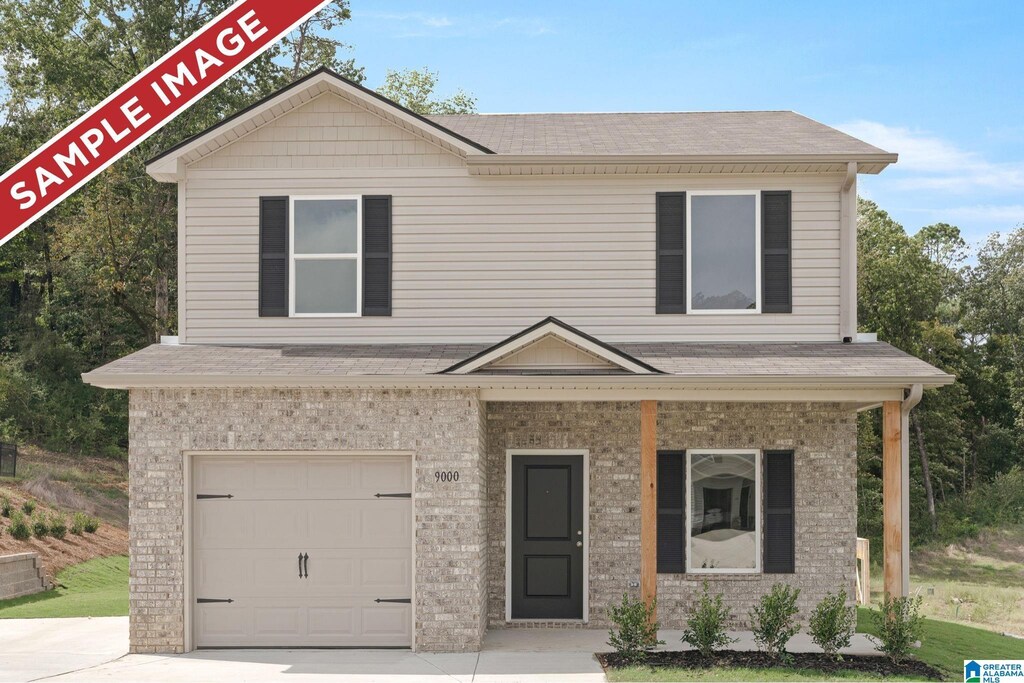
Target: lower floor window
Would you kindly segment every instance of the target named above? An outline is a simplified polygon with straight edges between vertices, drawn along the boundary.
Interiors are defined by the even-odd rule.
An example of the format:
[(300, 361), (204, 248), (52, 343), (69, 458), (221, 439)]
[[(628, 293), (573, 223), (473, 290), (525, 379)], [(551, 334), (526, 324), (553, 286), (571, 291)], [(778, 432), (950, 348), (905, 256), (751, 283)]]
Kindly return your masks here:
[(686, 473), (688, 506), (686, 528), (687, 572), (755, 572), (760, 570), (760, 452), (753, 450), (692, 450), (687, 452), (687, 468)]

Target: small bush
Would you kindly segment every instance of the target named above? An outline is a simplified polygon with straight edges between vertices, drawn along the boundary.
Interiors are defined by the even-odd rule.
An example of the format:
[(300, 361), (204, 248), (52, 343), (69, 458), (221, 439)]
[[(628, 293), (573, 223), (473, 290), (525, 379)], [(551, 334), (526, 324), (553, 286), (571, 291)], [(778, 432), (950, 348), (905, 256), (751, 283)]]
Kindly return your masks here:
[(699, 651), (702, 657), (709, 657), (717, 649), (736, 641), (727, 635), (726, 625), (732, 618), (732, 612), (723, 602), (723, 597), (721, 593), (717, 593), (713, 598), (710, 594), (706, 578), (703, 583), (703, 592), (696, 606), (687, 619), (687, 626), (680, 641), (687, 643)]
[(829, 593), (818, 603), (812, 612), (808, 627), (812, 640), (827, 656), (841, 659), (838, 651), (849, 646), (856, 626), (856, 612), (855, 607), (846, 605), (847, 596), (845, 591), (841, 590), (834, 594)]
[(98, 519), (94, 517), (90, 516), (85, 519), (84, 525), (84, 530), (89, 533), (94, 533), (99, 529), (100, 523)]
[(796, 605), (800, 590), (781, 583), (773, 586), (770, 592), (764, 595), (759, 602), (750, 612), (750, 618), (755, 641), (760, 649), (776, 659), (791, 659), (785, 649), (788, 642), (800, 629), (795, 619), (798, 609)]
[(71, 524), (69, 529), (72, 534), (80, 536), (84, 533), (84, 529), (87, 521), (87, 516), (83, 513), (77, 512), (73, 514)]
[(47, 536), (50, 530), (47, 520), (41, 512), (40, 514), (32, 518), (32, 533), (36, 538), (41, 539)]
[(876, 649), (886, 655), (894, 664), (898, 664), (910, 655), (910, 649), (920, 636), (923, 618), (920, 614), (921, 598), (901, 597), (897, 598), (886, 595), (880, 612), (872, 612), (872, 619), (878, 631), (878, 642)]
[(655, 608), (654, 602), (650, 607), (642, 600), (632, 599), (624, 592), (621, 604), (609, 606), (609, 618), (616, 628), (610, 628), (608, 644), (613, 647), (624, 663), (631, 664), (643, 663), (650, 651), (664, 642), (657, 639), (659, 624), (652, 619)]
[(50, 517), (49, 528), (49, 534), (58, 539), (64, 539), (67, 533), (67, 522), (65, 516), (61, 514), (55, 514)]
[(6, 496), (0, 497), (0, 515), (6, 518), (10, 518), (13, 510), (13, 506), (9, 498), (5, 495)]
[(23, 513), (15, 511), (11, 516), (11, 523), (9, 530), (12, 537), (18, 540), (24, 541), (30, 538), (32, 531), (30, 526)]
[(23, 504), (21, 508), (25, 515), (31, 516), (34, 512), (36, 508), (35, 502), (31, 500), (26, 500)]

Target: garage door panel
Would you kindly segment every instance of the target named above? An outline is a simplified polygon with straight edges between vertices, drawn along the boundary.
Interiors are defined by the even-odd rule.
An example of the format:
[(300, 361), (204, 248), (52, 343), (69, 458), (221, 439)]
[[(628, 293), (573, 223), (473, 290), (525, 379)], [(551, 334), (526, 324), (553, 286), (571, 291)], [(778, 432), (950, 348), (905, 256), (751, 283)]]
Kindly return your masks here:
[(196, 493), (211, 495), (232, 495), (232, 500), (300, 500), (322, 498), (341, 500), (366, 500), (374, 498), (376, 493), (409, 493), (412, 486), (412, 474), (408, 456), (359, 456), (345, 459), (323, 456), (283, 456), (257, 457), (207, 456), (196, 470), (194, 478)]
[(243, 600), (230, 604), (199, 605), (196, 614), (197, 630), (203, 647), (343, 647), (347, 646), (380, 647), (408, 646), (412, 639), (412, 613), (410, 604), (376, 604), (364, 599), (343, 601), (327, 607), (311, 598), (299, 603), (277, 599)]
[[(378, 493), (408, 493), (413, 485), (409, 458), (400, 456), (204, 456), (196, 459), (193, 470), (196, 493), (228, 497), (195, 499), (193, 519), (195, 598), (233, 601), (195, 604), (195, 628), (198, 647), (408, 647), (412, 641), (412, 606), (405, 603), (374, 603), (374, 599), (409, 599), (412, 593), (412, 499), (374, 496)], [(307, 576), (299, 578), (299, 553), (308, 554)]]
[(409, 597), (412, 583), (412, 562), (408, 549), (363, 549), (355, 553), (349, 550), (315, 550), (308, 555), (304, 568), (309, 576), (299, 578), (298, 551), (293, 549), (213, 549), (203, 552), (196, 562), (195, 593), (200, 598), (288, 597), (319, 596), (326, 598), (366, 596), (368, 591), (374, 592), (367, 597)]
[(286, 545), (304, 548), (369, 548), (391, 547), (412, 543), (411, 501), (406, 499), (375, 499), (367, 501), (346, 500), (266, 501), (226, 500), (197, 500), (196, 547), (201, 548), (278, 548)]

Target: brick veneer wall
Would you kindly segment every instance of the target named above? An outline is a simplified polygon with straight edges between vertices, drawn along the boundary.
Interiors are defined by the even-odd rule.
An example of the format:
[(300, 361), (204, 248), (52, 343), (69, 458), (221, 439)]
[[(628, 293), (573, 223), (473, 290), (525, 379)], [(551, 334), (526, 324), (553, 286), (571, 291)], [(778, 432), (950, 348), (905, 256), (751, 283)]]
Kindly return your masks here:
[[(474, 392), (454, 390), (251, 389), (158, 389), (130, 391), (130, 646), (132, 652), (181, 652), (184, 647), (184, 574), (183, 451), (346, 450), (355, 451), (396, 450), (416, 453), (416, 646), (425, 652), (478, 650), (485, 628), (486, 576), (485, 478), (481, 460), (484, 433), (480, 404)], [(458, 483), (436, 483), (433, 472), (439, 469), (461, 471)]]
[[(805, 619), (813, 606), (827, 591), (842, 587), (851, 595), (855, 578), (856, 502), (856, 418), (853, 409), (838, 404), (661, 402), (657, 421), (659, 449), (717, 448), (795, 449), (796, 455), (796, 573), (785, 575), (658, 575), (659, 618), (664, 628), (682, 627), (685, 609), (693, 602), (705, 576), (714, 591), (722, 591), (739, 624), (745, 623), (750, 606), (776, 582), (782, 581), (802, 589), (799, 604)], [(629, 580), (639, 580), (639, 404), (635, 402), (607, 403), (487, 403), (489, 598), (488, 620), (493, 628), (505, 625), (505, 450), (523, 448), (590, 449), (590, 626), (606, 627), (606, 607), (627, 591), (637, 595), (639, 590), (626, 588)]]

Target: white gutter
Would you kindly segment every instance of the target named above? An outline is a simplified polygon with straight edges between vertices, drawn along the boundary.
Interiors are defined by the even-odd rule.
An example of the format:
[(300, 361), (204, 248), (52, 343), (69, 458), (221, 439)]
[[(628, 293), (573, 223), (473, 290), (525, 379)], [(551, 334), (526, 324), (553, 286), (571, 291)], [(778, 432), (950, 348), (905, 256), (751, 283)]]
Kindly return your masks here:
[(83, 381), (98, 387), (116, 389), (155, 387), (225, 387), (230, 386), (394, 388), (545, 389), (646, 389), (657, 390), (686, 388), (691, 389), (750, 388), (765, 389), (884, 389), (903, 388), (918, 383), (936, 386), (951, 384), (955, 379), (953, 375), (913, 376), (866, 376), (830, 377), (817, 375), (799, 376), (731, 375), (727, 376), (633, 375), (571, 376), (547, 375), (492, 375), (479, 373), (466, 375), (440, 374), (418, 375), (261, 374), (173, 373), (132, 373), (91, 371), (82, 375)]
[(680, 154), (623, 154), (619, 155), (599, 154), (499, 154), (477, 155), (467, 157), (466, 162), (469, 167), (478, 166), (503, 165), (508, 166), (554, 164), (558, 165), (633, 164), (756, 164), (764, 163), (827, 164), (875, 164), (889, 164), (897, 162), (898, 154), (881, 152), (870, 154), (720, 154), (715, 155), (701, 154), (696, 155)]
[(901, 595), (905, 597), (909, 592), (910, 550), (910, 531), (909, 527), (910, 499), (909, 491), (910, 483), (910, 440), (909, 417), (910, 411), (920, 402), (923, 392), (923, 384), (913, 384), (901, 406), (901, 478), (902, 500), (901, 537), (902, 541), (901, 552), (903, 558), (901, 584)]
[(850, 161), (847, 165), (847, 171), (840, 193), (841, 206), (840, 229), (840, 340), (856, 341), (857, 331), (857, 203), (856, 183), (858, 167), (857, 162)]

